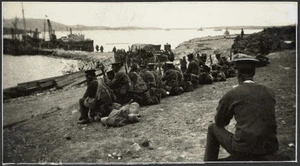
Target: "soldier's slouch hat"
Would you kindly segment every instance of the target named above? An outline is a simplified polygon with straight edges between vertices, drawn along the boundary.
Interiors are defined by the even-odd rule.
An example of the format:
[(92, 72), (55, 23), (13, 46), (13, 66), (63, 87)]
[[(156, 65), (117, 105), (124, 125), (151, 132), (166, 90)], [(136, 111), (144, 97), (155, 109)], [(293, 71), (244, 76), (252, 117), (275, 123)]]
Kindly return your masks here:
[(240, 53), (238, 53), (233, 56), (233, 60), (232, 60), (234, 63), (234, 68), (239, 69), (251, 69), (257, 67), (259, 61), (254, 57), (244, 54)]

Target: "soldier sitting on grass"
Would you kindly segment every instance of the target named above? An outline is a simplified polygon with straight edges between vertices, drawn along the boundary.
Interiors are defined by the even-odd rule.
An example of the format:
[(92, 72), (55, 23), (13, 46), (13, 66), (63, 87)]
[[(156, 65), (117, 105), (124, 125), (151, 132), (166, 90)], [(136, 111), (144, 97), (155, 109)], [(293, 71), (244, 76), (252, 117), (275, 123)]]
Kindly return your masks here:
[(161, 93), (165, 95), (165, 94), (173, 96), (183, 94), (181, 93), (185, 93), (184, 92), (183, 88), (179, 85), (179, 81), (178, 77), (177, 70), (174, 69), (174, 66), (172, 62), (166, 62), (164, 69), (164, 74), (162, 78), (162, 86), (165, 91), (165, 93)]

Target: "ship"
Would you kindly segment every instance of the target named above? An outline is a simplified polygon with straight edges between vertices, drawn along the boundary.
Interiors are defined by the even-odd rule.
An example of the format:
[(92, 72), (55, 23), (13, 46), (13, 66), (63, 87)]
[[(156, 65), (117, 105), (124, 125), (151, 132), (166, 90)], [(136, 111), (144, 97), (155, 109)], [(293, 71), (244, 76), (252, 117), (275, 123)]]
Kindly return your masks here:
[(48, 29), (49, 36), (50, 40), (49, 41), (45, 41), (41, 43), (41, 48), (44, 49), (55, 49), (72, 50), (85, 51), (89, 52), (93, 52), (94, 50), (94, 41), (90, 39), (85, 39), (85, 36), (82, 34), (78, 33), (76, 34), (72, 33), (72, 29), (70, 27), (70, 32), (67, 36), (63, 36), (60, 38), (58, 40), (55, 34), (55, 30), (52, 29), (51, 23), (49, 19), (47, 19)]
[(18, 24), (19, 20), (17, 17), (12, 21), (13, 26), (14, 27), (10, 28), (11, 34), (11, 38), (3, 38), (3, 54), (20, 55), (26, 55), (43, 54), (41, 50), (39, 49), (40, 43), (43, 40), (39, 38), (39, 33), (40, 33), (37, 28), (33, 33), (30, 29), (29, 33), (26, 29), (26, 24), (23, 3), (22, 4), (23, 24), (24, 28), (23, 30), (18, 28)]
[[(11, 33), (11, 38), (3, 38), (3, 53), (13, 55), (40, 55), (49, 54), (53, 53), (56, 49), (71, 50), (77, 50), (81, 51), (94, 52), (94, 41), (90, 39), (85, 39), (85, 36), (82, 34), (73, 34), (70, 28), (70, 34), (61, 38), (57, 39), (54, 28), (53, 30), (49, 19), (47, 19), (48, 27), (48, 31), (50, 40), (48, 42), (44, 39), (38, 38), (40, 33), (37, 28), (34, 32), (26, 30), (26, 23), (23, 5), (23, 2), (22, 4), (23, 24), (24, 28), (23, 30), (19, 29), (17, 23), (19, 22), (17, 17), (12, 23), (13, 27), (10, 29)], [(44, 31), (46, 31), (46, 23), (44, 23)], [(20, 36), (21, 33), (21, 38)]]
[(203, 31), (205, 30), (201, 27), (202, 28), (197, 29), (197, 31)]

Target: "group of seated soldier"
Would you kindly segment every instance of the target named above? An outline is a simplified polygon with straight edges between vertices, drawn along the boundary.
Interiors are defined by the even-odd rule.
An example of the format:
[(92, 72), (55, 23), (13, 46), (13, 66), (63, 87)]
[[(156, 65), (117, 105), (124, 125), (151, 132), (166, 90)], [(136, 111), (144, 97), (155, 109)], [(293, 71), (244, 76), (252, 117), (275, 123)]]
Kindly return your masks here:
[(213, 82), (222, 81), (226, 81), (226, 78), (233, 77), (235, 76), (235, 72), (233, 68), (233, 64), (229, 61), (228, 61), (226, 57), (221, 57), (221, 54), (216, 54), (216, 58), (217, 62), (215, 63), (211, 63), (211, 65), (207, 65), (206, 63), (207, 59), (208, 58), (206, 53), (199, 54), (198, 53), (196, 58), (192, 53), (187, 55), (189, 63), (187, 68), (186, 65), (187, 63), (185, 59), (185, 55), (181, 61), (181, 69), (184, 76), (184, 87), (185, 91), (190, 91), (192, 90), (191, 86), (196, 87), (200, 84), (200, 85), (207, 84), (212, 84)]
[[(86, 100), (88, 96), (93, 99), (98, 96), (104, 96), (110, 99), (101, 99), (104, 101), (109, 101), (110, 105), (104, 102), (98, 102), (98, 105), (106, 104), (104, 109), (101, 110), (107, 115), (111, 110), (111, 104), (114, 102), (124, 105), (132, 101), (139, 103), (140, 106), (159, 104), (162, 98), (169, 96), (174, 96), (184, 94), (182, 93), (192, 91), (200, 84), (210, 84), (214, 81), (221, 81), (220, 76), (225, 78), (233, 75), (228, 74), (231, 67), (230, 63), (222, 59), (218, 58), (219, 62), (218, 64), (214, 64), (210, 67), (205, 64), (207, 57), (205, 53), (195, 59), (193, 54), (187, 55), (189, 63), (187, 69), (176, 67), (172, 61), (165, 62), (161, 67), (155, 63), (151, 63), (138, 65), (137, 63), (133, 63), (130, 67), (129, 73), (125, 67), (121, 62), (116, 62), (111, 64), (112, 70), (108, 71), (98, 83), (98, 85), (96, 79), (91, 78), (91, 83), (88, 82), (88, 90), (92, 92), (85, 92), (93, 95), (88, 95), (86, 93), (80, 101), (80, 107), (85, 113), (79, 118), (85, 120), (79, 124), (84, 124), (88, 121), (86, 112), (90, 106)], [(102, 95), (98, 89), (102, 89)], [(89, 74), (90, 71), (85, 73)], [(92, 76), (96, 76), (93, 73)]]

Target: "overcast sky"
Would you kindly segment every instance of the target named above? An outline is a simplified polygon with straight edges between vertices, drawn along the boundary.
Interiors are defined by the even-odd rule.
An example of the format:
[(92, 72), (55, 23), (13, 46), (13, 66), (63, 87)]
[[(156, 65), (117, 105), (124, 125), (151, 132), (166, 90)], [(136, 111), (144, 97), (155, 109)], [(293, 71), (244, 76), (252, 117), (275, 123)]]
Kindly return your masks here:
[[(297, 6), (297, 2), (223, 2), (23, 2), (25, 13), (25, 18), (37, 18), (44, 19), (46, 14), (51, 21), (53, 21), (68, 25), (76, 25), (78, 24), (92, 26), (112, 26), (110, 27), (125, 26), (156, 27), (167, 28), (186, 28), (199, 27), (251, 25), (264, 26), (270, 26), (296, 24), (298, 19)], [(22, 2), (2, 2), (2, 18), (7, 19), (17, 17), (22, 18)]]

